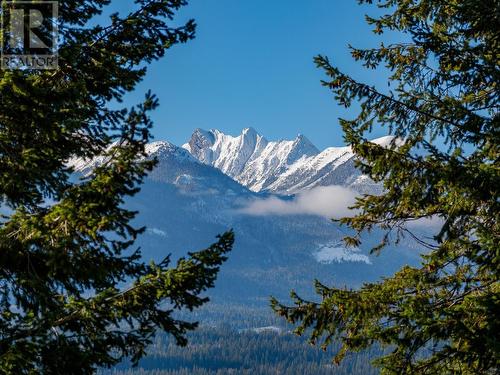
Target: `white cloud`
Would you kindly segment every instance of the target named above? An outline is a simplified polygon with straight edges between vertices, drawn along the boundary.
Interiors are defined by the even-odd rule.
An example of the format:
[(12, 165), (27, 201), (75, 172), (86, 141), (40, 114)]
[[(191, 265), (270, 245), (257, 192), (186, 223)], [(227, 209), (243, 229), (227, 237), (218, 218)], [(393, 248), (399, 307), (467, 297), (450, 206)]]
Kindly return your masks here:
[(339, 186), (327, 186), (325, 187), (317, 187), (297, 194), (293, 199), (289, 200), (282, 199), (275, 196), (263, 199), (258, 199), (251, 202), (239, 211), (249, 215), (263, 216), (264, 215), (290, 215), (305, 214), (316, 215), (331, 218), (339, 218), (353, 215), (353, 211), (347, 208), (354, 204), (357, 193), (347, 188)]

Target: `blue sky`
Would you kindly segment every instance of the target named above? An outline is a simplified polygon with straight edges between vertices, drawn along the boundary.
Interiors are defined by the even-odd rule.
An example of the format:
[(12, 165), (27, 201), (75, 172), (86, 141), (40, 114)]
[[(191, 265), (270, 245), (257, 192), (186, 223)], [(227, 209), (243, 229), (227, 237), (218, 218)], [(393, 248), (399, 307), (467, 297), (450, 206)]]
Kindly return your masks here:
[[(146, 78), (133, 93), (127, 96), (126, 104), (132, 104), (142, 98), (145, 91), (151, 89), (159, 96), (161, 106), (153, 115), (155, 126), (153, 133), (156, 139), (165, 139), (177, 144), (184, 143), (195, 128), (216, 128), (231, 134), (239, 134), (242, 128), (252, 126), (269, 139), (293, 138), (301, 132), (320, 148), (344, 144), (337, 117), (349, 116), (349, 111), (337, 106), (328, 90), (319, 85), (324, 74), (313, 65), (313, 57), (319, 53), (329, 56), (339, 68), (357, 78), (381, 87), (387, 87), (383, 72), (367, 71), (352, 60), (347, 47), (349, 43), (357, 47), (374, 47), (382, 41), (381, 37), (373, 34), (363, 18), (365, 14), (376, 14), (377, 10), (374, 6), (359, 6), (355, 0), (192, 0), (179, 14), (176, 23), (193, 17), (198, 25), (196, 39), (185, 44), (174, 46), (161, 61), (153, 63)], [(375, 131), (373, 137), (387, 134), (383, 129)]]

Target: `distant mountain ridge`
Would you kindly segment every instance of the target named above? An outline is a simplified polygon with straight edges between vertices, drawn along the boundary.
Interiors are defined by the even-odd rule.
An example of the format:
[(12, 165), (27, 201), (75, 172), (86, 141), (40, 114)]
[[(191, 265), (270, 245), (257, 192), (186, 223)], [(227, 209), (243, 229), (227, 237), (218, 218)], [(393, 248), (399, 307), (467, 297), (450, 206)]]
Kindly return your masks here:
[[(263, 191), (282, 194), (294, 194), (318, 186), (340, 185), (350, 187), (358, 191), (375, 193), (380, 191), (380, 187), (364, 176), (355, 168), (354, 163), (355, 156), (350, 147), (330, 147), (321, 151), (304, 136), (299, 134), (294, 140), (269, 141), (252, 128), (245, 128), (239, 136), (232, 136), (215, 129), (209, 130), (196, 129), (188, 142), (181, 147), (187, 150), (198, 160), (203, 163), (217, 168), (251, 190), (257, 192)], [(394, 139), (391, 135), (370, 141), (385, 147), (389, 146)]]
[[(214, 168), (244, 187), (254, 192), (263, 192), (286, 195), (292, 195), (315, 187), (336, 185), (348, 187), (358, 192), (376, 194), (381, 192), (382, 187), (363, 175), (355, 166), (355, 155), (350, 146), (325, 148), (322, 152), (303, 135), (299, 135), (293, 140), (269, 141), (252, 128), (245, 128), (239, 136), (232, 136), (215, 129), (209, 130), (195, 129), (188, 143), (179, 147), (167, 141), (155, 141), (146, 145), (146, 152), (149, 156), (161, 159), (167, 157), (183, 160), (186, 165), (199, 163)], [(68, 163), (78, 172), (88, 171), (106, 160), (99, 156), (91, 160), (77, 159), (72, 160)], [(395, 137), (387, 136), (370, 141), (388, 148)], [(155, 175), (169, 172), (158, 168), (152, 173)]]

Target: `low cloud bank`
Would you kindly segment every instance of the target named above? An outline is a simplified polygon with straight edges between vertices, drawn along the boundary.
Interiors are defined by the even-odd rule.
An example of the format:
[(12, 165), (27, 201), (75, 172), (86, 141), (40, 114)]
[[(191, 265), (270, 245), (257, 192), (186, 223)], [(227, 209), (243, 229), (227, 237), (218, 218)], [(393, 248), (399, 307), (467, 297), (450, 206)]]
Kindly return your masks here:
[(339, 186), (328, 186), (324, 187), (318, 187), (299, 193), (291, 200), (286, 200), (273, 196), (268, 198), (255, 200), (239, 211), (249, 215), (261, 216), (270, 215), (290, 215), (305, 214), (322, 216), (328, 218), (339, 218), (353, 215), (354, 211), (347, 208), (353, 205), (358, 194), (350, 189)]

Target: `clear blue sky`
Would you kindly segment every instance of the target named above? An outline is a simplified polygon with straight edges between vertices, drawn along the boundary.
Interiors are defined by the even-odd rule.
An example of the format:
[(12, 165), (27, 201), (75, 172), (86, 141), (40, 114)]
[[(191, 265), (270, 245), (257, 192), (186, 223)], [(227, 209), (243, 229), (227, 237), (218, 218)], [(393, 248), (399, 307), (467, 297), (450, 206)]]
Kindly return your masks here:
[[(196, 39), (183, 45), (174, 46), (164, 58), (150, 67), (147, 77), (127, 99), (126, 103), (130, 104), (142, 98), (145, 91), (150, 88), (159, 96), (161, 106), (153, 115), (155, 123), (154, 134), (156, 139), (165, 139), (179, 145), (185, 142), (195, 128), (215, 128), (236, 135), (245, 127), (252, 126), (269, 139), (293, 138), (299, 133), (304, 134), (320, 148), (343, 144), (342, 133), (338, 124), (338, 117), (348, 115), (346, 110), (337, 106), (328, 90), (319, 85), (324, 74), (313, 65), (313, 57), (319, 53), (327, 55), (343, 70), (357, 78), (382, 87), (387, 87), (383, 74), (366, 70), (352, 60), (346, 46), (350, 43), (357, 47), (374, 47), (383, 40), (372, 33), (364, 18), (365, 14), (378, 14), (375, 6), (359, 6), (356, 0), (193, 0), (179, 13), (176, 22), (194, 18), (198, 25)], [(375, 131), (374, 136), (385, 135), (385, 130)]]

